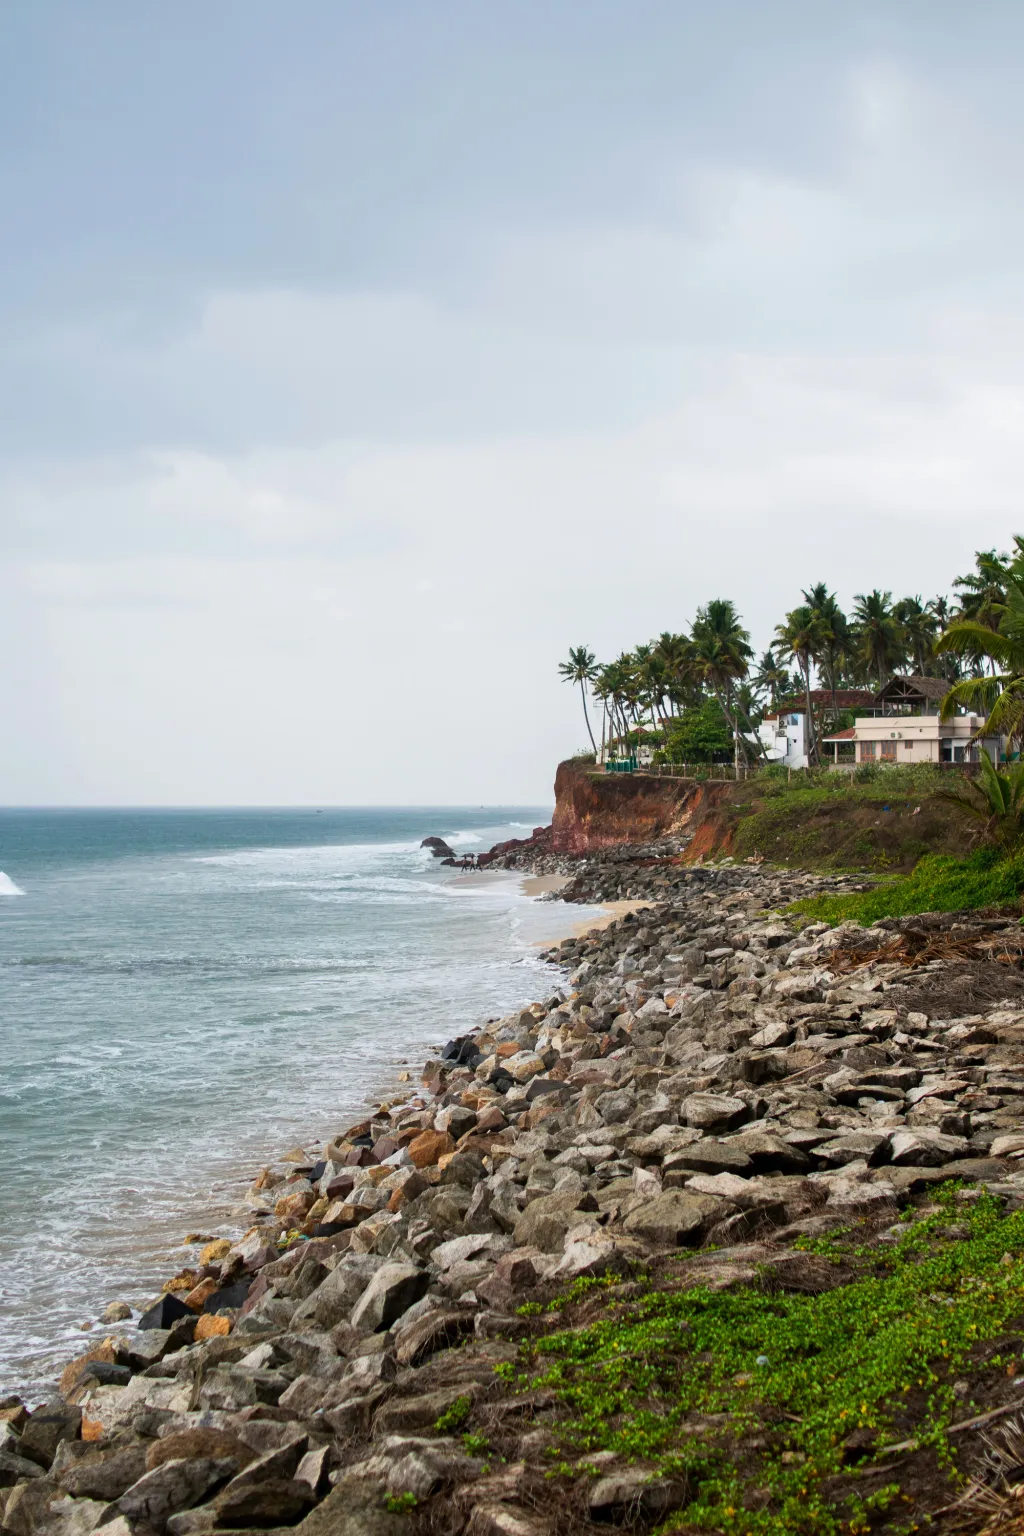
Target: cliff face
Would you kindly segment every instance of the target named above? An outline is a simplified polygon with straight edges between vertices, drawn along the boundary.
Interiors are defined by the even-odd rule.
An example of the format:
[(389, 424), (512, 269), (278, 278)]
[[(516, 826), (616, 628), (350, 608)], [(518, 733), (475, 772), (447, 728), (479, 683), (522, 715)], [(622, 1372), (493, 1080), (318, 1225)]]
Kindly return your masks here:
[(690, 781), (591, 772), (585, 766), (568, 760), (558, 766), (555, 783), (556, 804), (551, 831), (551, 848), (558, 853), (583, 854), (625, 843), (652, 842), (686, 825), (704, 798), (704, 789)]

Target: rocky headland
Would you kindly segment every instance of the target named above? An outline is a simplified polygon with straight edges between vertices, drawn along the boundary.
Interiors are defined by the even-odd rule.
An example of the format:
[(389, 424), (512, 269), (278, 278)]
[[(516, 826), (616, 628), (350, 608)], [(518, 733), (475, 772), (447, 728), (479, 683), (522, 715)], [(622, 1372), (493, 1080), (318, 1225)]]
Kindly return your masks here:
[[(107, 1335), (66, 1368), (50, 1401), (0, 1400), (0, 1507), (9, 1536), (141, 1536), (288, 1529), (310, 1536), (538, 1536), (606, 1530), (816, 1530), (1011, 1529), (1016, 1481), (992, 1437), (1024, 1397), (1024, 947), (1016, 914), (947, 914), (831, 928), (786, 913), (794, 899), (858, 881), (748, 866), (688, 867), (674, 839), (572, 852), (545, 835), (496, 854), (493, 863), (566, 873), (568, 899), (645, 901), (649, 906), (550, 951), (551, 989), (532, 1006), (452, 1040), (372, 1115), (259, 1171), (246, 1197), (251, 1224), (240, 1238), (208, 1241), (139, 1320), (110, 1314)], [(873, 1348), (888, 1327), (897, 1339), (876, 1369)], [(863, 1340), (861, 1360), (841, 1363), (850, 1341)]]

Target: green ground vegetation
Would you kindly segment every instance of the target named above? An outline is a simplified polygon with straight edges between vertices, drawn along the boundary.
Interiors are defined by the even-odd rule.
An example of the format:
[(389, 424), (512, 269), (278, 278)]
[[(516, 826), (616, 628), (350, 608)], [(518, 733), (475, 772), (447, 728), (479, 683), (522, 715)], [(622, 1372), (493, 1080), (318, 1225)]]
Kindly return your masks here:
[(928, 1213), (907, 1219), (903, 1235), (889, 1248), (858, 1248), (856, 1232), (833, 1234), (818, 1262), (842, 1262), (850, 1283), (811, 1295), (759, 1289), (658, 1288), (620, 1300), (616, 1286), (585, 1296), (587, 1322), (565, 1318), (566, 1328), (522, 1344), (520, 1369), (498, 1368), (514, 1385), (551, 1393), (562, 1407), (552, 1477), (586, 1475), (591, 1456), (604, 1451), (687, 1482), (686, 1508), (662, 1529), (717, 1530), (730, 1536), (857, 1532), (883, 1517), (887, 1532), (916, 1529), (895, 1481), (867, 1500), (851, 1461), (885, 1466), (887, 1446), (911, 1437), (937, 1454), (941, 1466), (956, 1469), (950, 1425), (971, 1416), (973, 1404), (953, 1391), (954, 1381), (983, 1367), (1013, 1370), (1022, 1340), (1004, 1341), (1021, 1324), (1024, 1304), (1024, 1212), (1004, 1216), (994, 1197), (948, 1184)]
[(714, 809), (723, 822), (723, 834), (731, 833), (730, 851), (741, 858), (760, 857), (776, 864), (823, 870), (862, 870), (879, 873), (909, 871), (921, 856), (931, 852), (959, 855), (969, 853), (974, 835), (970, 823), (945, 796), (959, 776), (926, 765), (911, 767), (871, 767), (849, 774), (823, 769), (787, 774), (785, 770), (768, 770), (737, 786)]
[(922, 858), (908, 877), (886, 882), (869, 891), (834, 897), (822, 896), (795, 903), (790, 910), (815, 920), (834, 924), (853, 920), (866, 926), (882, 918), (922, 913), (1020, 905), (1024, 894), (1024, 856), (1000, 857), (996, 850), (984, 849), (963, 860), (935, 854)]

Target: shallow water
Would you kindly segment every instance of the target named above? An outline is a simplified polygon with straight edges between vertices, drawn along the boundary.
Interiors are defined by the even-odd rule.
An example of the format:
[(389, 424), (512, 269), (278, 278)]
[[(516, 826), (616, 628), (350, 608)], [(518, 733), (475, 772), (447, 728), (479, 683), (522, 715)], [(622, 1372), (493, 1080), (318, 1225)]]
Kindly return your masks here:
[(541, 994), (552, 979), (536, 956), (535, 941), (567, 930), (565, 908), (528, 900), (516, 878), (462, 883), (417, 847), (422, 836), (437, 834), (468, 851), (517, 835), (549, 816), (543, 808), (412, 810), (0, 812), (0, 1390), (39, 1392), (108, 1301), (142, 1302), (189, 1252), (179, 1246), (187, 1229), (230, 1230), (229, 1212), (256, 1166), (293, 1145), (338, 1131), (406, 1057), (414, 1068), (447, 1037)]

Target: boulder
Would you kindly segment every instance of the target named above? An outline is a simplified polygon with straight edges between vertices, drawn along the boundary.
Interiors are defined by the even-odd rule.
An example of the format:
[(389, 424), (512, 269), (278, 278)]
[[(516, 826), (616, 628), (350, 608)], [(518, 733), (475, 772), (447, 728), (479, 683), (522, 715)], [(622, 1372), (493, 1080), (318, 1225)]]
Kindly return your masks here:
[(238, 1470), (236, 1461), (229, 1458), (183, 1458), (165, 1462), (147, 1473), (121, 1496), (117, 1503), (118, 1510), (131, 1522), (149, 1525), (161, 1529), (172, 1514), (200, 1503), (219, 1484), (224, 1482)]
[(231, 1459), (239, 1467), (244, 1467), (254, 1459), (255, 1452), (233, 1431), (211, 1427), (197, 1427), (179, 1431), (152, 1442), (146, 1451), (145, 1470), (153, 1470), (167, 1461), (188, 1458)]
[(686, 1501), (688, 1485), (680, 1479), (659, 1478), (640, 1468), (628, 1468), (600, 1478), (591, 1486), (588, 1503), (591, 1519), (600, 1524), (633, 1525), (640, 1521), (647, 1523), (659, 1521)]
[(34, 1479), (44, 1476), (44, 1469), (37, 1461), (29, 1459), (12, 1450), (0, 1448), (0, 1488), (10, 1488), (22, 1479)]
[(325, 1499), (294, 1528), (297, 1536), (408, 1536), (409, 1516), (389, 1511), (385, 1503), (387, 1492), (385, 1483), (381, 1479), (350, 1472), (342, 1476)]
[(176, 1321), (193, 1316), (190, 1308), (177, 1296), (172, 1293), (166, 1293), (140, 1316), (137, 1326), (139, 1330), (158, 1329), (162, 1330), (171, 1328)]
[(575, 1190), (561, 1191), (541, 1196), (531, 1202), (518, 1217), (514, 1230), (514, 1240), (517, 1247), (535, 1247), (543, 1252), (560, 1252), (574, 1215), (580, 1206), (582, 1197), (578, 1186)]
[(744, 1175), (753, 1173), (753, 1164), (749, 1155), (742, 1149), (739, 1138), (732, 1141), (701, 1140), (693, 1145), (670, 1152), (663, 1158), (662, 1167), (664, 1173), (683, 1171), (700, 1172), (714, 1174), (725, 1172)]
[(396, 1359), (400, 1365), (416, 1367), (436, 1352), (453, 1347), (474, 1330), (474, 1312), (456, 1310), (446, 1307), (433, 1310), (401, 1329), (396, 1335)]
[(449, 1133), (431, 1129), (423, 1132), (408, 1144), (407, 1150), (412, 1163), (418, 1168), (424, 1168), (436, 1165), (440, 1157), (455, 1150), (455, 1142)]
[(640, 1205), (627, 1216), (623, 1226), (627, 1234), (659, 1246), (672, 1247), (697, 1244), (712, 1224), (730, 1214), (736, 1208), (714, 1196), (670, 1190)]
[(31, 1413), (22, 1431), (19, 1446), (19, 1455), (47, 1469), (51, 1464), (58, 1444), (65, 1439), (81, 1439), (82, 1409), (57, 1398), (43, 1404)]
[(394, 1397), (377, 1412), (375, 1427), (377, 1434), (395, 1434), (433, 1428), (437, 1420), (463, 1398), (474, 1400), (481, 1390), (474, 1382), (440, 1388), (430, 1393), (407, 1397)]
[(749, 1107), (745, 1101), (733, 1097), (703, 1092), (690, 1095), (682, 1103), (682, 1114), (686, 1124), (700, 1129), (706, 1133), (712, 1133), (733, 1130), (750, 1117)]
[(352, 1311), (350, 1320), (354, 1327), (371, 1331), (380, 1331), (388, 1328), (426, 1293), (430, 1279), (428, 1272), (408, 1264), (390, 1263), (385, 1265), (374, 1274)]
[(147, 1469), (147, 1453), (145, 1445), (140, 1442), (101, 1453), (67, 1466), (57, 1476), (58, 1485), (73, 1497), (94, 1499), (108, 1502), (115, 1501), (142, 1477)]
[(271, 1478), (264, 1481), (239, 1485), (233, 1482), (219, 1494), (214, 1502), (217, 1528), (233, 1529), (263, 1529), (295, 1525), (316, 1503), (316, 1495), (308, 1483), (285, 1478)]
[(522, 1509), (502, 1503), (487, 1503), (476, 1504), (472, 1510), (465, 1536), (549, 1536), (553, 1528), (546, 1522), (539, 1521), (535, 1515), (529, 1515)]
[(329, 1329), (347, 1318), (372, 1276), (386, 1261), (375, 1255), (346, 1255), (317, 1290), (302, 1304), (301, 1312), (304, 1316), (307, 1311), (321, 1328)]
[(970, 1156), (970, 1144), (965, 1138), (922, 1129), (895, 1132), (891, 1137), (891, 1162), (897, 1167), (910, 1165), (924, 1167), (934, 1167)]

